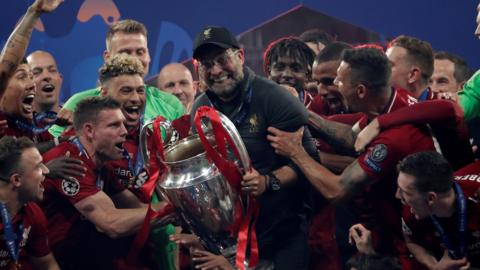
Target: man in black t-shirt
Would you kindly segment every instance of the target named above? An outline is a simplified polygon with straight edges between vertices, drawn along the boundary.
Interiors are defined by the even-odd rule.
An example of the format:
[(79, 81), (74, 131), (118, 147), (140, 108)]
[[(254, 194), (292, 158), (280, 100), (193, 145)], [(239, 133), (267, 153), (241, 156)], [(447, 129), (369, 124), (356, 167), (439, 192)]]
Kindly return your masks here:
[[(272, 126), (293, 131), (308, 123), (308, 114), (302, 103), (275, 83), (255, 75), (248, 67), (244, 67), (244, 54), (237, 41), (227, 29), (220, 27), (206, 27), (195, 37), (193, 58), (198, 61), (198, 71), (200, 80), (208, 87), (207, 91), (198, 97), (192, 108), (192, 115), (202, 105), (211, 106), (223, 113), (234, 122), (245, 144), (252, 161), (253, 171), (244, 175), (241, 189), (257, 197), (260, 204), (260, 215), (256, 224), (259, 247), (260, 259), (272, 261), (276, 269), (305, 269), (307, 262), (307, 209), (305, 205), (305, 182), (302, 176), (290, 160), (277, 155), (267, 139), (267, 127)], [(312, 156), (316, 157), (316, 150), (308, 130), (303, 137), (304, 145)]]

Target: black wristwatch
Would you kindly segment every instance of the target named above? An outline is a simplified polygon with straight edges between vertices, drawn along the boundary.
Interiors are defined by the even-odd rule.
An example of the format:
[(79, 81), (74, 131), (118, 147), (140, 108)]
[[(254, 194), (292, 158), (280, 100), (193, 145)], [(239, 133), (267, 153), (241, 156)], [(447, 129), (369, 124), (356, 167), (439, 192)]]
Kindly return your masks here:
[(279, 179), (271, 172), (267, 174), (269, 178), (268, 185), (269, 189), (273, 191), (277, 191), (281, 188)]

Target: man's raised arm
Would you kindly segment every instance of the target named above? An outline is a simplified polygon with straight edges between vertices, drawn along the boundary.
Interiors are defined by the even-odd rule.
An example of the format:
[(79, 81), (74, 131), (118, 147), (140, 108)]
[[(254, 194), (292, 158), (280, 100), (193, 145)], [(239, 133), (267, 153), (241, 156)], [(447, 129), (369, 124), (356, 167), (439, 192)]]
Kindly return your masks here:
[(36, 0), (27, 10), (25, 14), (8, 39), (0, 55), (0, 99), (4, 93), (9, 80), (13, 75), (25, 54), (34, 26), (41, 13), (50, 12), (56, 9), (57, 7), (64, 0)]

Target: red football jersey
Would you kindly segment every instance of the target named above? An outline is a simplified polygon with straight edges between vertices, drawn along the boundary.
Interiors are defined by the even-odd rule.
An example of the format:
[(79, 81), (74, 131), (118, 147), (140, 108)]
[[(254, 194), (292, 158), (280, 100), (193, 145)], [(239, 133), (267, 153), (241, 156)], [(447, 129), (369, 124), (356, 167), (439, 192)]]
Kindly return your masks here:
[[(368, 145), (365, 152), (360, 155), (357, 159), (360, 166), (364, 171), (374, 182), (353, 199), (353, 209), (360, 218), (360, 222), (365, 223), (378, 237), (375, 249), (381, 253), (389, 253), (406, 254), (407, 252), (401, 232), (401, 206), (399, 201), (395, 198), (396, 184), (396, 166), (398, 162), (408, 155), (418, 152), (423, 151), (435, 150), (433, 140), (427, 128), (418, 127), (411, 125), (401, 125), (384, 130)], [(387, 113), (416, 103), (416, 99), (410, 95), (407, 91), (400, 89), (396, 89), (384, 113)], [(363, 121), (366, 122), (366, 117), (364, 117)]]
[[(14, 231), (17, 234), (21, 223), (23, 227), (23, 231), (19, 245), (20, 253), (19, 261), (22, 266), (22, 269), (30, 269), (28, 261), (28, 257), (42, 257), (47, 255), (51, 252), (49, 246), (47, 236), (47, 222), (45, 216), (39, 206), (32, 202), (26, 204), (13, 218), (12, 223)], [(0, 268), (3, 269), (7, 267), (13, 260), (4, 240), (3, 237), (0, 241)], [(3, 236), (4, 225), (0, 223), (0, 231)]]
[(8, 126), (3, 134), (0, 134), (0, 138), (4, 136), (12, 136), (18, 138), (24, 136), (29, 138), (35, 143), (41, 142), (52, 141), (54, 137), (46, 130), (40, 133), (36, 134), (20, 127), (17, 123), (17, 121), (23, 122), (27, 125), (32, 125), (32, 119), (27, 119), (21, 118), (15, 119), (8, 117), (2, 112), (0, 112), (0, 120), (7, 120), (7, 124)]
[(63, 241), (69, 242), (74, 245), (74, 239), (80, 240), (82, 233), (75, 233), (75, 230), (81, 230), (81, 216), (74, 206), (78, 202), (102, 190), (111, 195), (115, 194), (124, 190), (123, 186), (119, 185), (117, 181), (109, 181), (105, 176), (106, 172), (100, 168), (97, 168), (92, 159), (86, 154), (80, 152), (76, 145), (70, 142), (63, 142), (43, 155), (44, 163), (63, 155), (70, 151), (70, 157), (81, 159), (87, 170), (84, 177), (80, 178), (66, 179), (46, 179), (44, 183), (45, 191), (45, 198), (41, 205), (48, 219), (49, 237), (50, 244), (54, 248), (59, 243)]
[[(480, 187), (480, 162), (477, 161), (459, 170), (455, 174), (455, 182), (459, 184), (465, 196), (467, 205), (467, 232), (465, 236), (466, 250), (467, 258), (472, 267), (479, 268), (480, 266), (480, 204), (478, 194)], [(437, 231), (430, 218), (426, 218), (418, 221), (410, 211), (410, 207), (404, 205), (402, 218), (403, 224), (403, 232), (410, 237), (413, 242), (428, 249), (439, 261), (443, 255), (444, 250), (442, 241), (440, 235)], [(458, 213), (453, 216), (448, 218), (440, 218), (441, 225), (446, 231), (449, 237), (453, 237), (455, 242), (458, 235)]]

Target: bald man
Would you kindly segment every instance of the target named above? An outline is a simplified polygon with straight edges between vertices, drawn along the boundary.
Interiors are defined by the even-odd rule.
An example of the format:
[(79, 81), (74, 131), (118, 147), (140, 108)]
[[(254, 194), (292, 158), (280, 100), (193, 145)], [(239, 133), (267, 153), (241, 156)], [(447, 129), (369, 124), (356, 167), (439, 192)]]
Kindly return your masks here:
[(33, 74), (36, 87), (36, 94), (33, 103), (33, 108), (36, 113), (50, 111), (58, 112), (61, 108), (59, 104), (59, 95), (62, 87), (63, 77), (61, 73), (59, 73), (56, 62), (52, 55), (45, 51), (35, 51), (28, 56), (27, 60), (31, 68)]
[(162, 68), (158, 76), (157, 80), (157, 84), (158, 88), (166, 92), (168, 92), (176, 96), (182, 103), (185, 108), (185, 113), (189, 114), (193, 103), (196, 92), (196, 88), (193, 82), (192, 74), (183, 64), (177, 63), (170, 63)]

